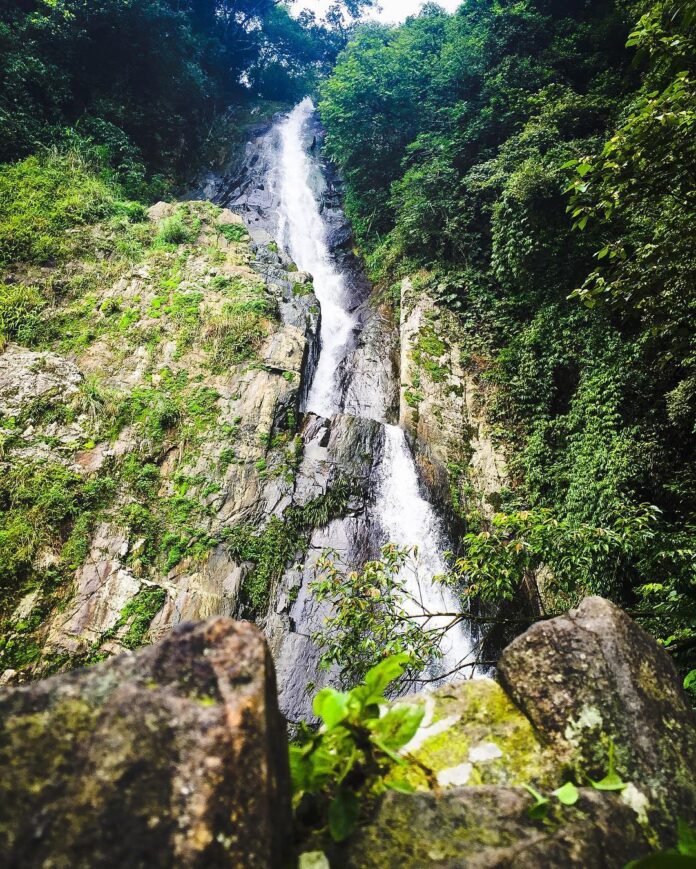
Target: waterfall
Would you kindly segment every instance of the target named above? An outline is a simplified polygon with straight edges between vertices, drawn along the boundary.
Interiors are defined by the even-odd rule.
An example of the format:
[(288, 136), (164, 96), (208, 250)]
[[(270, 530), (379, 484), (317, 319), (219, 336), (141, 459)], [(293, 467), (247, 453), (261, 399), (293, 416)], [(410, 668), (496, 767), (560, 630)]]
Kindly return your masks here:
[[(409, 614), (417, 617), (430, 613), (457, 613), (462, 606), (452, 591), (441, 583), (433, 582), (433, 578), (447, 574), (448, 567), (444, 554), (449, 547), (440, 521), (432, 506), (421, 495), (416, 467), (403, 430), (399, 426), (385, 425), (386, 442), (377, 485), (375, 511), (383, 533), (383, 542), (392, 543), (404, 548), (415, 548), (415, 554), (404, 568), (400, 577), (410, 598), (405, 607)], [(468, 634), (460, 625), (448, 631), (441, 644), (442, 659), (437, 670), (442, 673), (449, 673), (471, 656), (471, 643)], [(445, 628), (452, 621), (451, 617), (441, 616), (433, 619), (418, 618), (418, 623), (429, 629)]]
[(305, 410), (327, 418), (338, 412), (340, 403), (340, 388), (338, 378), (339, 363), (344, 359), (357, 322), (345, 308), (345, 281), (332, 260), (327, 243), (325, 227), (312, 186), (312, 176), (316, 169), (309, 160), (303, 137), (307, 123), (314, 113), (314, 105), (308, 97), (292, 111), (281, 127), (281, 147), (279, 165), (279, 242), (300, 269), (311, 274), (314, 280), (314, 290), (321, 307), (321, 353)]
[[(276, 149), (269, 178), (277, 208), (276, 239), (301, 270), (313, 276), (315, 293), (321, 307), (321, 353), (304, 410), (329, 419), (340, 412), (344, 402), (339, 372), (351, 359), (360, 322), (351, 311), (346, 279), (330, 249), (320, 203), (326, 183), (320, 162), (310, 148), (316, 108), (307, 97), (275, 129)], [(410, 560), (400, 577), (412, 601), (406, 607), (426, 628), (443, 628), (452, 617), (427, 620), (422, 615), (432, 612), (458, 613), (461, 604), (451, 590), (432, 579), (448, 572), (444, 553), (450, 548), (443, 526), (431, 504), (424, 498), (414, 459), (403, 430), (382, 418), (374, 420), (383, 425), (385, 448), (374, 472), (371, 513), (379, 544), (393, 543), (401, 547), (417, 547), (417, 556)], [(302, 690), (298, 682), (305, 684), (309, 675), (303, 671), (312, 656), (303, 637), (312, 631), (313, 610), (305, 586), (293, 611), (297, 632), (287, 682), (284, 695), (287, 708), (296, 709)], [(441, 642), (442, 660), (430, 667), (426, 675), (430, 679), (450, 672), (471, 656), (471, 639), (461, 624), (450, 631)], [(364, 396), (375, 390), (392, 388), (365, 376), (357, 386)], [(382, 409), (390, 404), (387, 396), (376, 395), (363, 406)]]

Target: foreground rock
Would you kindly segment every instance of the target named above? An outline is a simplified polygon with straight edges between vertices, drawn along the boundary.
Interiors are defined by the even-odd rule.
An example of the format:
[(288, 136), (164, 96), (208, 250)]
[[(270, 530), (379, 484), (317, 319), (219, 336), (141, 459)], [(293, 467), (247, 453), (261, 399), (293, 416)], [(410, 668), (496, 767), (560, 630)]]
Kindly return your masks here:
[(584, 789), (577, 805), (570, 810), (557, 812), (543, 822), (531, 822), (529, 816), (530, 797), (522, 788), (483, 787), (453, 789), (440, 796), (430, 793), (412, 795), (390, 794), (381, 805), (377, 823), (360, 831), (345, 856), (331, 864), (359, 869), (390, 869), (394, 867), (465, 867), (469, 869), (542, 869), (619, 867), (647, 849), (641, 828), (632, 810), (617, 799)]
[[(319, 830), (303, 841), (301, 866), (422, 869), (429, 866), (471, 869), (622, 869), (629, 861), (675, 845), (677, 819), (696, 824), (696, 724), (666, 653), (621, 611), (607, 601), (591, 597), (565, 616), (536, 625), (503, 652), (499, 682), (484, 678), (446, 686), (414, 699), (426, 706), (422, 725), (406, 748), (411, 761), (393, 773), (414, 792), (391, 792), (373, 807), (365, 803), (362, 823), (347, 842), (336, 846)], [(270, 867), (291, 865), (295, 846), (290, 827), (290, 792), (284, 724), (278, 711), (274, 673), (263, 636), (251, 625), (217, 618), (202, 626), (182, 625), (158, 646), (80, 671), (0, 694), (0, 865), (12, 867), (202, 867)], [(611, 752), (623, 786), (613, 792), (592, 787), (607, 774)], [(578, 800), (569, 806), (552, 793), (571, 780), (578, 786)], [(531, 785), (547, 799), (545, 813), (531, 814), (534, 800), (524, 786)]]
[(203, 626), (182, 625), (160, 645), (80, 671), (0, 694), (0, 850), (3, 866), (53, 867), (264, 867), (278, 865), (288, 833), (289, 806), (285, 731), (277, 707), (273, 668), (262, 636), (251, 624), (216, 619)]
[(603, 598), (588, 598), (564, 616), (536, 624), (507, 648), (499, 661), (499, 675), (508, 692), (559, 758), (595, 780), (605, 777), (609, 745), (614, 745), (617, 768), (630, 784), (629, 796), (638, 810), (658, 828), (673, 829), (678, 818), (696, 822), (696, 722), (671, 661), (650, 636), (617, 607)]
[[(696, 722), (667, 653), (620, 609), (601, 598), (589, 598), (567, 615), (534, 625), (506, 649), (499, 661), (499, 683), (485, 678), (444, 687), (419, 698), (425, 706), (425, 719), (406, 751), (419, 762), (397, 772), (417, 791), (413, 794), (391, 793), (378, 805), (375, 816), (344, 846), (323, 843), (332, 867), (446, 867), (528, 869), (622, 869), (629, 861), (674, 846), (678, 819), (696, 826)], [(531, 785), (549, 799), (547, 816), (534, 818), (529, 814), (534, 802), (523, 786)], [(563, 805), (552, 792), (570, 780), (578, 785), (579, 799), (574, 805)], [(592, 788), (608, 774), (612, 752), (620, 789), (612, 791)], [(438, 790), (430, 789), (424, 766), (437, 781)]]

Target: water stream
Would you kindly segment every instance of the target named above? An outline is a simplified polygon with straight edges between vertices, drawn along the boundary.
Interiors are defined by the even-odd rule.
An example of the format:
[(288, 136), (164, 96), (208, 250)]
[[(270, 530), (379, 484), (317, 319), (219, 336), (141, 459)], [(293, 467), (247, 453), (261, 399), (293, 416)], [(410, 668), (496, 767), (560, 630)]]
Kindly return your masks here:
[(313, 189), (318, 185), (312, 183), (312, 174), (321, 171), (317, 163), (310, 160), (304, 139), (307, 126), (314, 112), (314, 107), (310, 99), (306, 99), (293, 110), (280, 128), (280, 151), (277, 180), (279, 201), (278, 241), (301, 270), (313, 275), (315, 292), (320, 303), (322, 320), (321, 337), (321, 352), (305, 410), (327, 418), (340, 410), (339, 366), (345, 357), (356, 326), (356, 319), (348, 312), (344, 278), (331, 257), (326, 238), (326, 230)]
[[(328, 247), (326, 227), (315, 192), (321, 185), (321, 165), (308, 150), (308, 128), (315, 116), (314, 104), (307, 98), (295, 108), (281, 124), (276, 183), (279, 202), (277, 240), (301, 269), (313, 275), (315, 292), (321, 306), (322, 320), (320, 357), (307, 402), (306, 411), (325, 417), (338, 413), (342, 406), (342, 382), (339, 374), (354, 346), (358, 321), (350, 309), (344, 278)], [(450, 613), (458, 611), (460, 604), (450, 590), (432, 579), (448, 571), (444, 552), (450, 548), (441, 523), (432, 505), (424, 498), (413, 457), (403, 430), (379, 417), (385, 431), (385, 448), (375, 474), (372, 512), (381, 542), (414, 548), (416, 552), (402, 574), (411, 602), (406, 606), (413, 616), (421, 616), (425, 613)], [(471, 641), (466, 631), (459, 627), (448, 632), (441, 644), (442, 658), (438, 665), (440, 673), (448, 673), (471, 654)], [(440, 628), (451, 622), (451, 617), (442, 616), (422, 623), (429, 628)], [(372, 407), (385, 407), (390, 403), (375, 396)], [(379, 389), (379, 384), (370, 382), (371, 389)]]

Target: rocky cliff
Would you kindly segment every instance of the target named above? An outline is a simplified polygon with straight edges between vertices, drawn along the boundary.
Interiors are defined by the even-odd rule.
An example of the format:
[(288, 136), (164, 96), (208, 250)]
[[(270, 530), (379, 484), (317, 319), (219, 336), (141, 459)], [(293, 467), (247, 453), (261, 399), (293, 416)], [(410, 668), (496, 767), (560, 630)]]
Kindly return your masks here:
[(96, 241), (94, 255), (23, 277), (54, 284), (71, 279), (71, 292), (60, 294), (43, 316), (58, 326), (40, 350), (9, 344), (0, 356), (0, 405), (3, 493), (18, 517), (30, 516), (32, 538), (17, 556), (12, 584), (3, 601), (2, 679), (13, 681), (135, 647), (164, 635), (181, 620), (242, 613), (263, 617), (274, 584), (290, 559), (308, 543), (313, 523), (301, 512), (326, 496), (325, 487), (294, 504), (295, 483), (304, 450), (299, 409), (316, 358), (319, 313), (310, 280), (270, 246), (255, 246), (239, 216), (209, 203), (193, 202), (178, 206), (159, 204), (139, 226), (139, 256), (105, 257), (99, 236), (110, 232), (109, 245), (132, 243), (122, 229), (95, 225), (89, 230)]

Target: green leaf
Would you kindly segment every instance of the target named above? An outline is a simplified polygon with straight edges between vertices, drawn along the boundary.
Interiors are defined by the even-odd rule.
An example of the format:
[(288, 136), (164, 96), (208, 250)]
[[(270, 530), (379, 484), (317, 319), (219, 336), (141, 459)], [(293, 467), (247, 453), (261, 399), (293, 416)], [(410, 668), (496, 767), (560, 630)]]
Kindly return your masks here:
[(696, 830), (689, 826), (684, 820), (678, 819), (677, 832), (678, 837), (677, 848), (681, 855), (692, 857), (696, 857)]
[(390, 710), (381, 718), (373, 722), (372, 727), (373, 732), (381, 744), (392, 750), (398, 750), (407, 744), (417, 732), (425, 713), (425, 707), (411, 704), (398, 706)]
[(535, 802), (528, 810), (529, 815), (532, 819), (539, 820), (544, 818), (547, 816), (550, 806), (550, 800), (544, 796), (538, 791), (530, 785), (524, 784), (523, 786), (530, 794), (534, 798)]
[(615, 753), (615, 749), (613, 741), (609, 744), (609, 756), (608, 773), (601, 781), (595, 782), (590, 779), (592, 787), (598, 790), (605, 791), (621, 791), (627, 787), (627, 783), (623, 782), (616, 772), (614, 759)]
[(577, 172), (581, 177), (585, 177), (592, 169), (591, 164), (586, 163), (582, 163), (577, 166)]
[(313, 852), (306, 852), (300, 855), (299, 862), (299, 869), (330, 869), (330, 864), (324, 852), (318, 851)]
[(616, 772), (611, 772), (598, 782), (596, 782), (590, 779), (590, 782), (593, 788), (602, 791), (621, 791), (627, 787), (627, 783), (623, 782)]
[(691, 688), (692, 686), (696, 687), (696, 668), (688, 673), (684, 680), (683, 687), (687, 690)]
[(359, 818), (360, 808), (357, 796), (349, 791), (340, 791), (329, 805), (329, 828), (332, 838), (337, 842), (342, 842), (353, 832)]
[(389, 684), (401, 676), (410, 661), (410, 656), (406, 654), (399, 654), (386, 659), (376, 666), (371, 669), (366, 675), (364, 681), (365, 686), (369, 688), (373, 695), (382, 695)]
[(415, 787), (405, 780), (394, 780), (396, 781), (386, 782), (386, 786), (390, 789), (399, 793), (408, 794), (414, 793), (416, 791)]
[(562, 786), (552, 792), (562, 804), (570, 806), (574, 805), (579, 800), (579, 793), (574, 784), (570, 782), (567, 782)]
[(327, 729), (331, 730), (338, 724), (345, 719), (348, 713), (349, 701), (349, 695), (327, 688), (318, 693), (314, 699), (313, 708), (316, 715), (322, 718)]

